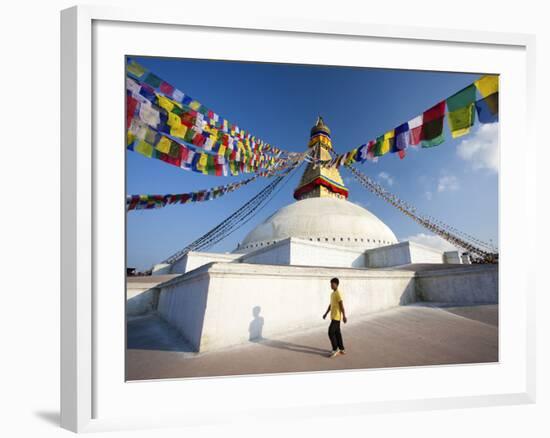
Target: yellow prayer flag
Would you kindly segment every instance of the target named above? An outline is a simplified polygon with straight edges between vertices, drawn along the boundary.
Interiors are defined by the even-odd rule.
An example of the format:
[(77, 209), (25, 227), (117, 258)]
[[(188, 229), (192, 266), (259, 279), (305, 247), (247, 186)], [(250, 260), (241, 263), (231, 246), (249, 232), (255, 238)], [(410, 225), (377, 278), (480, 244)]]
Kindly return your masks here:
[(181, 119), (179, 115), (169, 112), (168, 113), (168, 117), (167, 124), (172, 127), (177, 127), (181, 125)]
[(221, 156), (225, 156), (226, 148), (226, 146), (222, 144), (221, 146), (220, 144), (220, 147), (218, 151), (218, 155)]
[(188, 129), (186, 126), (180, 123), (179, 126), (172, 126), (170, 130), (170, 133), (172, 136), (184, 139)]
[(166, 111), (171, 112), (175, 106), (175, 103), (166, 97), (159, 94), (156, 94), (158, 101), (159, 106), (165, 109)]
[(477, 88), (482, 96), (484, 98), (499, 91), (499, 77), (495, 75), (486, 75), (474, 82), (474, 83)]
[(134, 151), (135, 151), (147, 157), (151, 158), (153, 154), (153, 149), (152, 145), (142, 140), (138, 144), (134, 146)]
[(351, 164), (354, 162), (354, 158), (356, 154), (357, 150), (358, 149), (353, 149), (353, 150), (349, 152), (348, 156), (346, 157), (345, 164)]
[(161, 152), (169, 154), (168, 153), (170, 152), (171, 144), (171, 140), (166, 137), (162, 136), (156, 145), (156, 149)]
[(206, 171), (208, 156), (206, 153), (201, 153), (200, 157), (197, 164), (197, 169), (203, 172), (203, 173)]
[(127, 132), (127, 146), (133, 143), (135, 139), (135, 135), (128, 131)]
[(199, 109), (201, 105), (199, 101), (194, 100), (189, 103), (189, 107), (196, 111), (197, 110)]
[(391, 142), (394, 137), (394, 130), (393, 130), (386, 132), (384, 135), (383, 141), (380, 150), (380, 155), (383, 155), (389, 152), (391, 148)]
[(127, 64), (127, 71), (135, 76), (139, 78), (145, 73), (145, 69), (138, 64), (134, 61), (131, 61), (131, 63)]

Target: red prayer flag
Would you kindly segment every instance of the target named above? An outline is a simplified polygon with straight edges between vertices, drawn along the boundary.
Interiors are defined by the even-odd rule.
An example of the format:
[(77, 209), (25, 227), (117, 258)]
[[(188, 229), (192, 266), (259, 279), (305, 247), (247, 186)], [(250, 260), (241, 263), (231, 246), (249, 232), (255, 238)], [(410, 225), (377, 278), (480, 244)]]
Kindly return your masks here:
[(430, 121), (444, 117), (445, 113), (445, 100), (443, 100), (429, 109), (424, 112), (423, 115), (423, 124), (425, 124)]
[(133, 119), (136, 109), (138, 102), (138, 101), (131, 96), (127, 94), (127, 129), (130, 127), (132, 119)]
[(162, 81), (160, 85), (160, 91), (166, 95), (171, 97), (174, 90), (174, 87), (166, 82)]

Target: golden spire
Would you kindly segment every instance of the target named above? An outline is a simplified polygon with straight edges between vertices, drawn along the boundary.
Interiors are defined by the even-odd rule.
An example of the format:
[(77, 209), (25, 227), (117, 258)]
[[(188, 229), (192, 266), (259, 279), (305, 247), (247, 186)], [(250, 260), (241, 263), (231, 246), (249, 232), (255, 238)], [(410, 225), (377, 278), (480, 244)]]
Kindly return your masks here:
[[(348, 190), (345, 186), (337, 167), (328, 167), (314, 163), (309, 163), (306, 168), (299, 184), (294, 193), (294, 197), (298, 200), (315, 197), (334, 197), (344, 199), (348, 197)], [(331, 133), (330, 129), (324, 122), (320, 115), (311, 130), (311, 134), (308, 146), (310, 149), (310, 156), (315, 159), (327, 161), (332, 158), (330, 152), (332, 150)]]

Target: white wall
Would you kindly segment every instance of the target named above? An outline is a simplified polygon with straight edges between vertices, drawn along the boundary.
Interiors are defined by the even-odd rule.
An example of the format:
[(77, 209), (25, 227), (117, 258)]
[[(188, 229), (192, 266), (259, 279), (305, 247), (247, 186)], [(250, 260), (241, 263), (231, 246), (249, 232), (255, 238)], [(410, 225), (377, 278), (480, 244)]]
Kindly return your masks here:
[(205, 269), (200, 269), (170, 281), (163, 286), (159, 297), (157, 310), (161, 317), (178, 329), (184, 339), (195, 349), (199, 349), (201, 340), (201, 336), (208, 336), (203, 334), (203, 320), (205, 315), (209, 285), (209, 277), (206, 273), (209, 268)]
[(260, 264), (264, 264), (287, 265), (291, 264), (291, 258), (290, 239), (285, 239), (274, 244), (243, 254), (239, 254), (240, 257), (237, 261), (245, 263)]
[(458, 303), (462, 305), (484, 303), (498, 303), (498, 265), (474, 265), (466, 264), (452, 269), (423, 272), (418, 272), (415, 280), (417, 293), (424, 301), (447, 303)]
[(362, 315), (414, 302), (418, 300), (461, 305), (477, 303), (498, 303), (498, 265), (451, 265), (446, 269), (436, 268), (428, 271), (356, 269), (266, 265), (239, 263), (212, 263), (162, 284), (158, 308), (160, 315), (177, 328), (194, 347), (202, 352), (247, 342), (261, 332), (264, 337), (275, 336), (298, 329), (313, 327), (323, 323), (321, 316), (328, 304), (330, 292), (329, 279), (336, 276), (339, 280), (348, 315)]
[(229, 262), (239, 258), (241, 254), (219, 253), (203, 252), (195, 251), (191, 251), (184, 257), (172, 265), (169, 272), (174, 274), (178, 273), (180, 274), (188, 272), (206, 264), (213, 262)]
[(365, 266), (365, 261), (364, 250), (360, 249), (346, 248), (322, 242), (314, 242), (307, 240), (293, 238), (291, 241), (291, 265), (347, 267), (361, 268)]
[(435, 249), (410, 241), (406, 241), (395, 244), (369, 250), (366, 251), (366, 265), (370, 268), (381, 268), (404, 265), (412, 263), (444, 263), (443, 253)]
[[(335, 276), (339, 278), (347, 312), (351, 317), (377, 311), (414, 301), (413, 272), (383, 272), (349, 269), (244, 264), (240, 263), (215, 263), (200, 268), (188, 274), (170, 281), (161, 291), (158, 310), (162, 317), (177, 327), (196, 348), (201, 324), (200, 352), (250, 341), (251, 333), (257, 335), (259, 325), (263, 326), (262, 333), (265, 338), (297, 329), (311, 327), (326, 323), (321, 317), (329, 303), (330, 288), (329, 279)], [(253, 310), (259, 307), (259, 317), (254, 319)]]

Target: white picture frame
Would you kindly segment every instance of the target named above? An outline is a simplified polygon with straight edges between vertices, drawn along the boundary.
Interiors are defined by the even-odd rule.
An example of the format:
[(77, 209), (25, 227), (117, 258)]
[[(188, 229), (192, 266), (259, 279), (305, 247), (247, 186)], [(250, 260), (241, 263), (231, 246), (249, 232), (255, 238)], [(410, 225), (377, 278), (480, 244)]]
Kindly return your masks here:
[[(188, 7), (181, 11), (153, 9), (145, 11), (106, 7), (79, 6), (62, 11), (61, 24), (61, 426), (75, 432), (217, 423), (251, 416), (268, 421), (283, 415), (295, 418), (328, 415), (361, 415), (365, 413), (529, 403), (535, 402), (534, 269), (518, 254), (534, 249), (536, 232), (534, 214), (528, 208), (535, 205), (535, 174), (536, 150), (514, 159), (507, 148), (521, 137), (526, 145), (534, 145), (534, 35), (348, 23), (241, 16), (228, 22), (227, 14), (203, 14)], [(296, 62), (301, 59), (299, 49), (290, 50), (290, 43), (321, 38), (334, 43), (334, 56), (327, 60), (327, 53), (313, 53), (307, 62), (346, 65), (346, 50), (337, 50), (348, 45), (372, 45), (373, 66), (453, 70), (501, 73), (501, 164), (500, 185), (501, 285), (500, 334), (501, 361), (494, 365), (473, 365), (383, 370), (321, 373), (306, 375), (235, 377), (173, 381), (123, 382), (120, 365), (124, 312), (123, 265), (115, 266), (123, 253), (124, 229), (119, 229), (124, 213), (122, 147), (108, 163), (97, 143), (107, 139), (116, 145), (123, 141), (122, 111), (119, 115), (116, 100), (124, 95), (123, 74), (112, 76), (123, 64), (120, 53), (168, 56), (197, 57), (198, 48), (186, 54), (157, 43), (177, 31), (200, 32), (202, 38), (218, 38), (225, 33), (247, 47), (244, 56), (236, 43), (220, 58)], [(322, 404), (315, 384), (329, 385), (337, 377), (353, 390), (370, 378), (371, 393), (348, 392), (337, 402)], [(403, 57), (396, 66), (385, 58), (381, 46), (400, 46)], [(147, 407), (149, 416), (130, 400), (148, 400), (166, 393), (166, 403)], [(308, 389), (290, 404), (284, 402), (283, 391), (298, 384)], [(439, 56), (419, 66), (408, 51), (421, 50)], [(195, 396), (192, 405), (173, 402), (182, 385)], [(252, 405), (246, 401), (255, 388), (262, 388), (261, 398)], [(440, 386), (452, 376), (458, 383), (454, 389)], [(521, 238), (512, 232), (521, 223), (525, 228)], [(239, 392), (239, 397), (230, 406), (227, 395)], [(105, 110), (109, 98), (115, 103), (110, 115)], [(515, 181), (509, 181), (510, 166), (515, 165)], [(391, 379), (396, 387), (388, 392), (387, 379)], [(261, 55), (263, 43), (273, 49)], [(465, 380), (473, 377), (477, 392)], [(453, 50), (464, 57), (451, 60)], [(110, 295), (105, 295), (105, 284), (112, 286)], [(106, 226), (105, 215), (115, 218)], [(149, 39), (141, 41), (139, 35), (146, 33)], [(137, 43), (144, 51), (135, 53)], [(507, 325), (513, 320), (515, 332)], [(112, 116), (112, 125), (104, 120)], [(506, 292), (513, 287), (515, 295)]]

